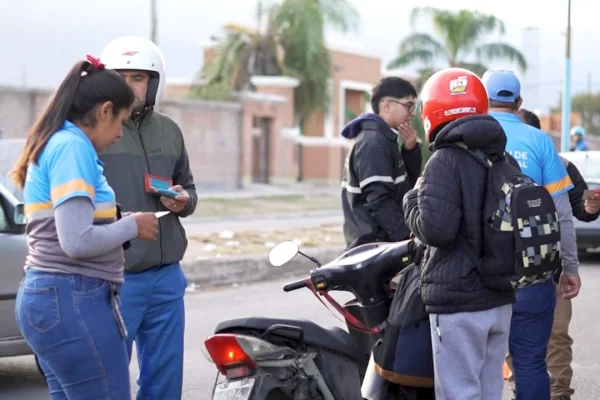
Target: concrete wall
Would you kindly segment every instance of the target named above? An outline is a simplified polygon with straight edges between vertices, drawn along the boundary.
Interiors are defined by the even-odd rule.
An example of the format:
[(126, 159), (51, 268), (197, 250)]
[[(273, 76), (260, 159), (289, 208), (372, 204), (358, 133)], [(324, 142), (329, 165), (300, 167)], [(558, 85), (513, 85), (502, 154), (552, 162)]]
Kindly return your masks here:
[(48, 90), (32, 90), (0, 86), (0, 138), (19, 138), (24, 137), (38, 115), (46, 104), (52, 92)]
[[(183, 131), (195, 182), (200, 188), (215, 189), (227, 189), (239, 187), (241, 183), (241, 133), (243, 117), (243, 104), (234, 102), (214, 102), (182, 99), (165, 99), (158, 108), (179, 123)], [(0, 128), (3, 138), (24, 138), (51, 95), (51, 91), (25, 90), (14, 88), (0, 87)]]

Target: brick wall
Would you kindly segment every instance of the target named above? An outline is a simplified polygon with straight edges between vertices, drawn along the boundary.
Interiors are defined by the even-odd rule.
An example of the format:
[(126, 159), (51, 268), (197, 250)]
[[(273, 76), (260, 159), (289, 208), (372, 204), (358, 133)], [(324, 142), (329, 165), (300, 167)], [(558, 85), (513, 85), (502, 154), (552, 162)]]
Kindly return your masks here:
[[(557, 150), (560, 153), (562, 124), (562, 116), (559, 114), (550, 114), (546, 115), (540, 116), (540, 121), (542, 130), (549, 133)], [(586, 137), (591, 150), (600, 150), (600, 138), (590, 135)], [(581, 124), (581, 116), (577, 113), (571, 113), (571, 127)]]

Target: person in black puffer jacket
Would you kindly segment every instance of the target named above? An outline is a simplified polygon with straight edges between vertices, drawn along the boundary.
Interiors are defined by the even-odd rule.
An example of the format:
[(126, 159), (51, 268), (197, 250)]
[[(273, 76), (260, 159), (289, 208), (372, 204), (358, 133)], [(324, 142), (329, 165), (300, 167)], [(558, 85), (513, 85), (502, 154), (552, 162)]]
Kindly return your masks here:
[[(502, 159), (505, 155), (506, 136), (499, 123), (487, 114), (488, 108), (487, 93), (480, 79), (469, 70), (450, 68), (434, 74), (425, 85), (421, 94), (423, 123), (433, 153), (416, 185), (404, 198), (403, 207), (407, 224), (415, 236), (428, 246), (423, 263), (422, 271), (421, 295), (430, 316), (435, 372), (436, 400), (447, 400), (501, 399), (503, 390), (502, 364), (507, 351), (513, 303), (516, 297), (508, 279), (514, 272), (514, 266), (509, 262), (502, 265), (485, 265), (478, 270), (469, 257), (468, 245), (471, 249), (481, 248), (483, 239), (483, 213), (488, 169), (464, 150), (450, 145), (462, 144), (473, 150), (481, 150), (492, 159)], [(506, 281), (505, 289), (500, 291), (490, 289), (481, 282), (485, 280)]]

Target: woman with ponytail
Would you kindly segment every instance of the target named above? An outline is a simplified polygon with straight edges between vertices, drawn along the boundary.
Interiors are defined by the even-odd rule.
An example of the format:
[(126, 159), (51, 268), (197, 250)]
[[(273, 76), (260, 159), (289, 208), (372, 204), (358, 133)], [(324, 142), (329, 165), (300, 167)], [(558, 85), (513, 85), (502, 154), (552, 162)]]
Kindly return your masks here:
[(138, 213), (122, 216), (118, 210), (114, 193), (103, 175), (103, 166), (97, 155), (122, 136), (122, 124), (128, 119), (135, 95), (119, 73), (106, 69), (96, 58), (88, 56), (87, 60), (76, 63), (61, 83), (47, 107), (28, 133), (25, 147), (12, 172), (14, 183), (24, 191), (29, 251), (25, 267), (25, 277), (20, 286), (16, 303), (17, 322), (24, 337), (37, 356), (48, 383), (51, 399), (89, 400), (130, 400), (128, 358), (125, 343), (126, 332), (119, 308), (119, 291), (123, 280), (124, 248), (129, 241), (135, 239), (155, 241), (158, 221), (153, 213)]

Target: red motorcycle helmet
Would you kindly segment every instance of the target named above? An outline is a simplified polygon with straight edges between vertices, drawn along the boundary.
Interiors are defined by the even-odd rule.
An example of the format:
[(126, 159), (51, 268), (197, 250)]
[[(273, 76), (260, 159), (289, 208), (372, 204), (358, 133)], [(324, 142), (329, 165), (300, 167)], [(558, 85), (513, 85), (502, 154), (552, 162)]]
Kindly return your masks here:
[(421, 116), (426, 136), (430, 144), (434, 138), (432, 134), (439, 131), (440, 126), (462, 117), (487, 114), (489, 107), (488, 95), (484, 85), (479, 77), (469, 70), (458, 68), (447, 68), (437, 72), (428, 79), (424, 85), (421, 94), (422, 105), (421, 110)]

